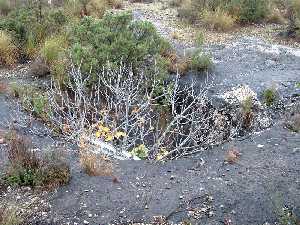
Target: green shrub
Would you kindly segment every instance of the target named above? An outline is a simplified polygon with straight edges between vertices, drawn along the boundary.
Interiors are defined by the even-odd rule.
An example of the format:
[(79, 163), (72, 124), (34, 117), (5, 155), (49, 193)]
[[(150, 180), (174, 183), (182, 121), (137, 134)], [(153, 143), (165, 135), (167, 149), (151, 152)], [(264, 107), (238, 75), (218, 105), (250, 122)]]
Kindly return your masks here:
[(206, 54), (201, 51), (198, 51), (192, 56), (191, 61), (191, 65), (190, 65), (192, 70), (199, 71), (199, 72), (205, 70), (211, 69), (213, 62), (212, 64), (212, 60), (210, 56)]
[(204, 24), (206, 27), (219, 31), (227, 31), (233, 28), (236, 19), (225, 11), (220, 8), (218, 8), (218, 9), (214, 11), (210, 11), (206, 10), (203, 12), (201, 20)]
[(25, 9), (17, 9), (13, 11), (8, 15), (8, 16), (0, 20), (0, 29), (5, 30), (11, 33), (15, 38), (20, 45), (20, 46), (24, 46), (26, 42), (28, 34), (28, 32), (32, 32), (32, 28), (33, 24), (37, 24), (36, 19), (32, 11)]
[(240, 4), (239, 20), (242, 22), (247, 22), (245, 23), (252, 22), (259, 22), (264, 19), (265, 19), (269, 12), (269, 7), (268, 9), (269, 1), (267, 0), (238, 0), (238, 1)]
[(58, 36), (54, 36), (47, 39), (44, 44), (41, 50), (41, 55), (42, 57), (48, 65), (52, 66), (53, 65), (58, 61), (65, 58), (66, 51), (68, 44), (65, 36), (60, 35)]
[[(74, 27), (70, 36), (71, 49), (73, 60), (77, 65), (81, 65), (82, 71), (87, 73), (91, 70), (93, 74), (99, 72), (106, 63), (110, 62), (112, 66), (117, 66), (122, 62), (124, 66), (133, 67), (134, 71), (143, 67), (146, 71), (146, 75), (150, 75), (151, 70), (154, 66), (156, 62), (162, 59), (160, 56), (164, 56), (170, 48), (170, 45), (160, 37), (155, 28), (151, 23), (144, 21), (133, 21), (132, 13), (122, 13), (117, 15), (109, 14), (105, 15), (102, 20), (97, 20), (91, 17), (84, 17), (81, 22)], [(166, 74), (166, 69), (162, 69), (161, 73)]]
[(9, 175), (6, 177), (6, 181), (9, 185), (16, 186), (16, 185), (23, 186), (40, 186), (42, 182), (41, 181), (41, 175), (38, 170), (34, 170), (21, 167), (17, 168), (14, 168), (9, 171)]
[(263, 92), (263, 96), (264, 102), (267, 106), (272, 106), (277, 98), (277, 94), (276, 90), (275, 90), (272, 88), (268, 89), (267, 89)]
[(29, 85), (23, 85), (15, 83), (11, 83), (9, 88), (12, 95), (20, 99), (21, 103), (25, 110), (26, 110), (45, 121), (48, 121), (49, 114), (47, 97), (43, 94), (41, 90), (35, 87), (33, 87)]
[(0, 30), (0, 66), (11, 66), (17, 63), (18, 57), (18, 50), (13, 41), (10, 35), (6, 32)]
[(244, 128), (248, 128), (251, 127), (253, 119), (253, 100), (252, 96), (250, 96), (248, 97), (242, 101), (241, 106), (242, 118), (243, 122), (243, 126)]
[(67, 17), (64, 15), (62, 10), (54, 9), (44, 10), (41, 20), (36, 14), (35, 8), (22, 7), (24, 8), (18, 8), (14, 10), (1, 20), (0, 21), (0, 29), (4, 30), (8, 32), (14, 37), (18, 44), (19, 49), (21, 49), (23, 54), (29, 58), (34, 58), (39, 50), (40, 45), (44, 42), (49, 35), (54, 35), (60, 32), (62, 28), (68, 21)]

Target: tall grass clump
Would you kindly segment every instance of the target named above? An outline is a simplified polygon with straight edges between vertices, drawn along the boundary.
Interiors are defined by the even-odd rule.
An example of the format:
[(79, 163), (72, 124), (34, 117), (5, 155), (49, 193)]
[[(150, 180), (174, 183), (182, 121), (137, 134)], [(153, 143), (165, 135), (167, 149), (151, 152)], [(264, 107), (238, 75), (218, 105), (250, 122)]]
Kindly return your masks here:
[(229, 15), (229, 13), (224, 10), (220, 8), (219, 7), (216, 11), (212, 11), (204, 10), (203, 15), (202, 13), (201, 19), (205, 26), (211, 29), (219, 31), (228, 31), (232, 29), (235, 24), (236, 20), (233, 16)]
[(46, 63), (50, 69), (50, 71), (54, 79), (59, 85), (63, 85), (64, 82), (66, 78), (67, 63), (68, 59), (66, 54), (68, 47), (67, 37), (63, 35), (57, 35), (52, 37), (51, 37), (46, 40), (41, 50), (41, 56)]
[(15, 65), (18, 59), (18, 49), (14, 43), (12, 38), (10, 34), (4, 31), (1, 31), (0, 29), (0, 66), (10, 66)]

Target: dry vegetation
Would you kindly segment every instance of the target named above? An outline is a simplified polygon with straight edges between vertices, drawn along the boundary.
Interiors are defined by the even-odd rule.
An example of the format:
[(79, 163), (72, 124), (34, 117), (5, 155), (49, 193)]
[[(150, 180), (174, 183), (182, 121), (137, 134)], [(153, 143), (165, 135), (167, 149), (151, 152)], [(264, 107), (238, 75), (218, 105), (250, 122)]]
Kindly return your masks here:
[(300, 0), (289, 0), (285, 1), (281, 0), (277, 1), (273, 0), (259, 0), (255, 1), (251, 0), (234, 0), (220, 1), (210, 0), (206, 1), (202, 0), (175, 0), (170, 3), (170, 7), (177, 7), (179, 16), (193, 23), (200, 23), (211, 29), (219, 31), (230, 31), (232, 28), (246, 24), (253, 23), (270, 23), (289, 24), (289, 31), (293, 33), (292, 37), (299, 37), (299, 11)]
[(0, 30), (0, 65), (12, 66), (16, 64), (18, 59), (18, 50), (16, 46), (13, 42), (13, 40), (12, 38), (7, 32)]
[(26, 138), (17, 134), (15, 131), (11, 131), (5, 136), (8, 141), (8, 155), (9, 163), (8, 168), (4, 177), (4, 182), (11, 185), (28, 186), (42, 186), (49, 189), (55, 188), (61, 185), (64, 185), (68, 183), (70, 178), (70, 170), (68, 164), (64, 162), (63, 158), (59, 156), (57, 152), (53, 152), (48, 155), (38, 156), (32, 149), (31, 142)]

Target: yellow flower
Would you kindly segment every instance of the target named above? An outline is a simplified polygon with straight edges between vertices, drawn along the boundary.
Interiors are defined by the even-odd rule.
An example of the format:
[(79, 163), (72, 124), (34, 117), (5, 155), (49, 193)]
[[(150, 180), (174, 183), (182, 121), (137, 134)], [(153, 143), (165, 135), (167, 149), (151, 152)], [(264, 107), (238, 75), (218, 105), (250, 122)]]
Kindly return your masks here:
[(112, 141), (113, 140), (113, 136), (110, 134), (108, 134), (105, 140), (107, 142)]
[(118, 138), (125, 137), (126, 135), (126, 133), (124, 132), (116, 132), (115, 137)]
[(101, 128), (99, 127), (100, 130), (105, 133), (107, 133), (111, 130), (107, 127), (101, 126)]
[(101, 132), (99, 131), (96, 132), (96, 136), (98, 139), (101, 135)]
[(107, 133), (111, 130), (107, 127), (103, 127), (102, 130), (104, 133)]
[(161, 148), (160, 151), (156, 156), (156, 160), (159, 161), (163, 159), (166, 155), (168, 155), (169, 152), (168, 152), (166, 148)]

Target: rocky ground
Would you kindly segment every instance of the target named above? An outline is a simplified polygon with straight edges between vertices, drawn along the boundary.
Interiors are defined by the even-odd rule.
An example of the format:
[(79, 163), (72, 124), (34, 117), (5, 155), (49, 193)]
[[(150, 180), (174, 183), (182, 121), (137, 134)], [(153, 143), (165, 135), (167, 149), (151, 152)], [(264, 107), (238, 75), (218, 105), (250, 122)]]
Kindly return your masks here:
[[(208, 32), (217, 38), (204, 48), (212, 54), (215, 66), (209, 74), (189, 74), (181, 79), (182, 83), (194, 81), (199, 88), (212, 83), (209, 93), (215, 105), (232, 104), (232, 101), (238, 101), (237, 90), (249, 90), (255, 94), (257, 102), (263, 105), (262, 92), (267, 88), (275, 88), (279, 97), (275, 107), (261, 109), (270, 123), (250, 134), (232, 140), (206, 151), (178, 160), (162, 163), (142, 161), (114, 161), (112, 175), (99, 177), (91, 177), (84, 173), (80, 167), (75, 147), (58, 137), (53, 136), (50, 129), (21, 109), (16, 100), (5, 94), (0, 94), (0, 136), (12, 126), (21, 133), (31, 138), (37, 151), (46, 151), (50, 149), (56, 149), (65, 153), (70, 164), (72, 177), (70, 184), (51, 192), (46, 192), (39, 190), (9, 188), (5, 190), (0, 188), (0, 205), (15, 205), (30, 222), (27, 224), (59, 224), (110, 224), (155, 223), (162, 224), (165, 220), (176, 224), (184, 221), (194, 224), (228, 225), (233, 224), (255, 225), (274, 224), (279, 220), (283, 208), (300, 218), (300, 135), (286, 128), (296, 124), (295, 115), (300, 113), (299, 99), (300, 91), (300, 49), (294, 46), (287, 46), (272, 42), (264, 35), (268, 33), (271, 38), (278, 30), (270, 27), (253, 29), (251, 33), (243, 32), (224, 34), (226, 41), (219, 43), (222, 35)], [(198, 30), (180, 24), (174, 15), (175, 10), (164, 8), (164, 4), (152, 4), (136, 3), (125, 6), (129, 9), (133, 9), (137, 19), (146, 19), (151, 21), (165, 37), (171, 40), (178, 51), (186, 49), (193, 50), (193, 39)], [(1, 70), (0, 75), (0, 83), (16, 82), (37, 83), (42, 86), (44, 81), (33, 79), (26, 64), (13, 70)], [(0, 141), (0, 172), (5, 168), (7, 144)], [(182, 34), (182, 38), (173, 39), (174, 26), (178, 27), (177, 33)], [(270, 29), (270, 32), (261, 32)]]

